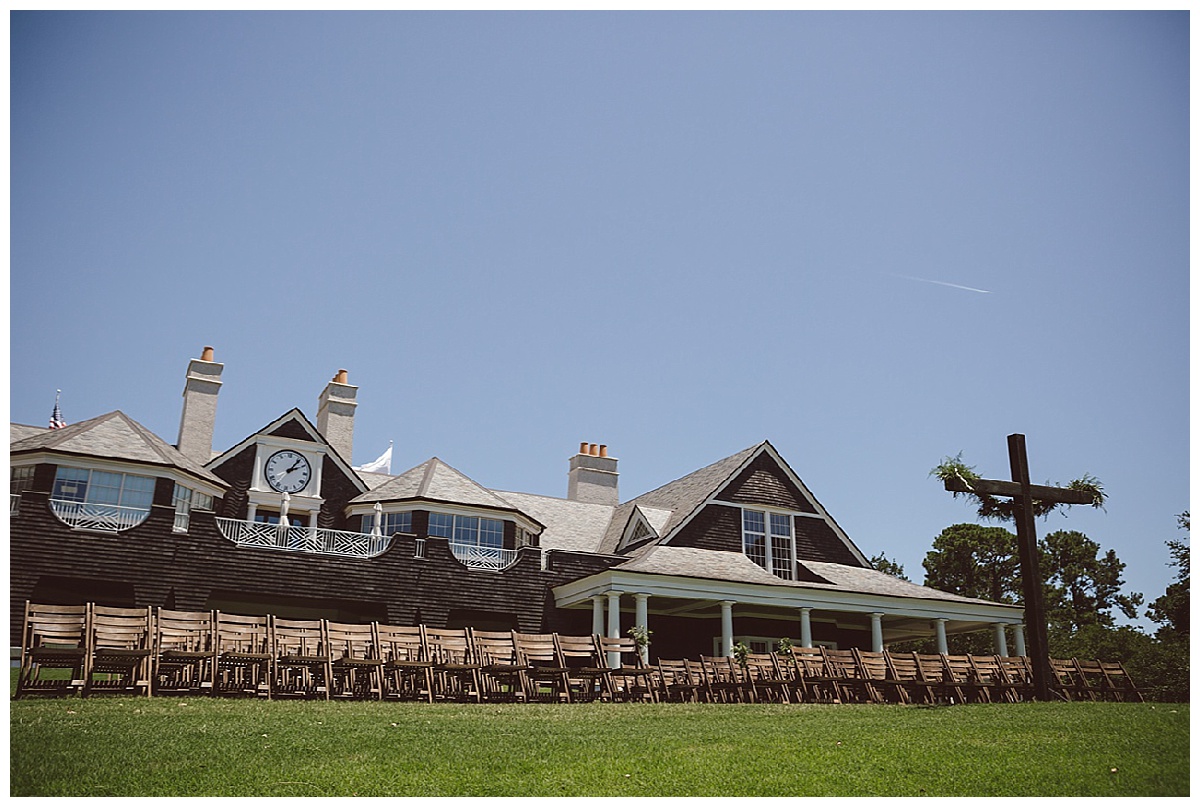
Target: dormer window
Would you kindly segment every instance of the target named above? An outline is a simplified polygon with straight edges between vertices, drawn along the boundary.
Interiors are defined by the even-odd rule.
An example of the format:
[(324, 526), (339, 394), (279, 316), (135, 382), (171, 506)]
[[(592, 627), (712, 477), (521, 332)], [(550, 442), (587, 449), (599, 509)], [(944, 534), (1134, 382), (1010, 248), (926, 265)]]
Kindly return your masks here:
[(153, 498), (155, 478), (146, 476), (66, 466), (58, 466), (51, 498), (51, 506), (57, 516), (72, 527), (108, 531), (118, 531), (135, 526), (147, 518)]
[[(390, 536), (396, 533), (412, 533), (412, 511), (383, 513), (380, 533), (384, 536)], [(375, 513), (362, 515), (360, 531), (367, 534), (372, 533), (375, 525)]]
[(788, 580), (795, 579), (795, 558), (792, 517), (790, 513), (743, 509), (743, 552), (755, 563), (778, 577)]

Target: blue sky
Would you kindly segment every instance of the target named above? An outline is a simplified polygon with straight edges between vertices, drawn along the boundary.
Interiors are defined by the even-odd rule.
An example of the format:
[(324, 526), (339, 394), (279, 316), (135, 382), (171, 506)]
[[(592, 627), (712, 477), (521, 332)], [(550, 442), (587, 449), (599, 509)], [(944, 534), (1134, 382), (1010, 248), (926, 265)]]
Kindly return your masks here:
[(340, 367), (359, 388), (354, 463), (369, 462), (395, 440), (394, 473), (437, 456), (488, 487), (565, 496), (568, 459), (582, 441), (605, 443), (619, 460), (623, 500), (768, 438), (867, 555), (884, 552), (921, 580), (921, 561), (938, 532), (975, 514), (928, 475), (941, 458), (959, 452), (986, 477), (1007, 478), (1006, 434), (1026, 433), (1033, 480), (1064, 483), (1086, 472), (1100, 478), (1111, 497), (1106, 512), (1077, 508), (1039, 523), (1039, 530), (1078, 529), (1122, 557), (1130, 589), (1156, 598), (1173, 577), (1165, 547), (1189, 495), (1189, 19), (1185, 12), (1133, 13), (14, 13), (11, 18), (11, 420), (44, 425), (58, 388), (68, 422), (119, 409), (174, 443), (187, 361), (210, 344), (225, 367), (214, 443), (227, 448), (296, 405), (314, 420), (318, 393)]

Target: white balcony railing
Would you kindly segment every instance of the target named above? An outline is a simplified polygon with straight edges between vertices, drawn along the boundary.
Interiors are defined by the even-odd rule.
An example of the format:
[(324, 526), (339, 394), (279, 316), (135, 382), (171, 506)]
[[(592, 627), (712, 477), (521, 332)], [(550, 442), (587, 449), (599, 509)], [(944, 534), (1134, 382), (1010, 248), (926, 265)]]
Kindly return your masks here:
[(223, 518), (215, 518), (223, 536), (239, 546), (347, 557), (369, 558), (377, 556), (387, 549), (391, 541), (391, 536), (375, 536), (365, 533), (323, 529), (306, 526), (285, 526)]
[(143, 522), (149, 516), (150, 508), (125, 507), (103, 504), (51, 499), (50, 506), (55, 515), (66, 524), (77, 529), (116, 532), (131, 528)]
[(517, 550), (489, 547), (458, 543), (451, 541), (450, 548), (453, 555), (467, 567), (472, 568), (499, 571), (506, 569), (517, 561)]

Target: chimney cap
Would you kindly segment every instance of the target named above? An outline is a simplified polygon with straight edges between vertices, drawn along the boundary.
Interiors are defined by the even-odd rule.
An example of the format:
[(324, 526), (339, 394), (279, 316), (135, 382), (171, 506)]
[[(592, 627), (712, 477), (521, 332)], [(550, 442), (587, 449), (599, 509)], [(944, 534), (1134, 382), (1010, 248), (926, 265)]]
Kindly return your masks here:
[(346, 369), (339, 369), (332, 379), (335, 383), (348, 384), (348, 373)]
[(214, 360), (214, 348), (211, 346), (204, 346), (202, 350), (201, 357), (202, 361), (210, 362)]

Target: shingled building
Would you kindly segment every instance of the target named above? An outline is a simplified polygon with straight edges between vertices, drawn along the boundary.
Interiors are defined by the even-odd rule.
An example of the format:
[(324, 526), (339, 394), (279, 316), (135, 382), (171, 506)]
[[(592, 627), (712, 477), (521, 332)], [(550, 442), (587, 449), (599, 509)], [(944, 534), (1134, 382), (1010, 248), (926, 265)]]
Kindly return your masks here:
[(760, 443), (627, 501), (619, 501), (617, 461), (604, 446), (584, 442), (568, 461), (566, 498), (489, 489), (435, 457), (397, 475), (361, 471), (350, 466), (357, 390), (341, 370), (319, 395), (316, 424), (296, 408), (284, 413), (235, 445), (214, 453), (212, 443), (222, 368), (209, 349), (188, 364), (179, 437), (173, 446), (119, 410), (60, 428), (10, 425), (11, 644), (18, 644), (23, 601), (140, 605), (449, 627), (510, 628), (531, 632), (623, 634), (636, 623), (653, 631), (652, 658), (727, 653), (738, 640), (761, 652), (785, 636), (796, 644), (877, 649), (899, 640), (989, 629), (1004, 654), (1009, 635), (1023, 654), (1022, 609), (938, 591), (879, 573), (769, 442)]

